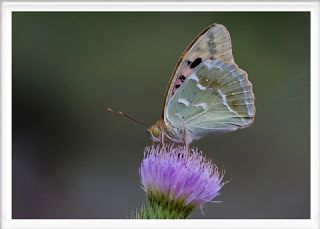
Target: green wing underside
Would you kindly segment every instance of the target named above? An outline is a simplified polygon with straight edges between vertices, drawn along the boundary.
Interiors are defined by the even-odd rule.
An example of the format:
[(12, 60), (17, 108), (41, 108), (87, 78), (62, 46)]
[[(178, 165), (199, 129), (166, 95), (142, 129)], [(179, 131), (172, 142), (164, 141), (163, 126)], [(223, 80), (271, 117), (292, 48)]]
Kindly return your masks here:
[(222, 61), (209, 59), (200, 64), (169, 101), (165, 115), (168, 122), (174, 127), (188, 130), (193, 140), (200, 138), (208, 134), (229, 132), (250, 125), (253, 121), (255, 113), (254, 101), (254, 97), (251, 84), (247, 78), (247, 74), (236, 65), (231, 63), (226, 63)]
[(223, 61), (227, 63), (234, 63), (232, 52), (232, 47), (230, 35), (227, 29), (223, 25), (217, 24), (213, 24), (206, 29), (196, 37), (183, 53), (180, 58), (174, 72), (174, 77), (170, 84), (165, 101), (165, 105), (167, 105), (171, 97), (177, 90), (175, 87), (181, 75), (185, 76), (187, 78), (189, 77), (190, 63), (194, 62), (196, 59), (200, 59), (203, 61), (212, 58), (218, 59)]

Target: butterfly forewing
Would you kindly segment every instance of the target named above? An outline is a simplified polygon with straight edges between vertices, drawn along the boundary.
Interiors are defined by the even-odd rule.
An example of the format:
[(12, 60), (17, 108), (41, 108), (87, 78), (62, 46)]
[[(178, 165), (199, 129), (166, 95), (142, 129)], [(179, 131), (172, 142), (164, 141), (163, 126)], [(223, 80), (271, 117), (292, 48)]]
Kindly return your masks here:
[(169, 100), (165, 114), (167, 121), (175, 128), (179, 128), (186, 129), (189, 133), (189, 137), (193, 140), (200, 138), (211, 133), (221, 133), (233, 131), (240, 128), (246, 127), (252, 123), (255, 115), (254, 98), (252, 90), (252, 86), (247, 77), (247, 73), (240, 69), (236, 64), (230, 63), (226, 63), (220, 60), (214, 59), (208, 59), (200, 64), (186, 80), (182, 87), (177, 90), (173, 97)]
[(163, 110), (164, 110), (170, 98), (174, 95), (176, 91), (183, 83), (192, 73), (196, 67), (204, 61), (210, 58), (213, 58), (221, 60), (227, 63), (234, 63), (232, 52), (232, 48), (230, 36), (228, 31), (223, 25), (217, 24), (213, 24), (206, 29), (196, 37), (193, 41), (182, 54), (174, 71), (172, 79), (169, 84), (167, 92)]

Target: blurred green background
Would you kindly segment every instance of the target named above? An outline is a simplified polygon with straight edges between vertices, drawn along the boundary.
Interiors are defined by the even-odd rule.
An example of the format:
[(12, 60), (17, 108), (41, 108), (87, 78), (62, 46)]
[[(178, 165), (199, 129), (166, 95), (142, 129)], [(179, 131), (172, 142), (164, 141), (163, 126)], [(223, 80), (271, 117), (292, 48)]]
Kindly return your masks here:
[(310, 17), (309, 13), (266, 13), (232, 12), (144, 13), (104, 12), (90, 13), (48, 12), (44, 13), (30, 12), (14, 12), (12, 17), (13, 27), (13, 184), (13, 218), (129, 218), (132, 211), (140, 208), (145, 196), (139, 185), (138, 167), (143, 155), (143, 148), (150, 143), (145, 128), (123, 119), (105, 111), (106, 105), (122, 111), (150, 125), (160, 118), (163, 95), (173, 69), (180, 55), (195, 35), (212, 23), (220, 23), (226, 26), (231, 35), (235, 60), (240, 67), (247, 71), (254, 88), (257, 110), (255, 124), (249, 128), (223, 135), (211, 135), (192, 144), (202, 150), (221, 168), (226, 170), (225, 180), (231, 180), (221, 191), (221, 195), (215, 199), (223, 202), (204, 206), (204, 217), (199, 210), (194, 212), (193, 218), (310, 218), (310, 117)]

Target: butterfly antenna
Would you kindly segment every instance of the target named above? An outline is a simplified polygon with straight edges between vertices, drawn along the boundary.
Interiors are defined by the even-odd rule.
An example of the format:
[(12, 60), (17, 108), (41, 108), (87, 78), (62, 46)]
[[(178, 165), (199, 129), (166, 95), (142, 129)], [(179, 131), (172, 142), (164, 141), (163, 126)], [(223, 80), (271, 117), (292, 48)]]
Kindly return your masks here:
[(140, 121), (135, 119), (124, 113), (120, 111), (117, 112), (113, 110), (114, 109), (108, 107), (107, 110), (108, 111), (117, 115), (121, 115), (120, 116), (135, 122), (141, 125), (147, 126), (146, 125), (146, 124)]

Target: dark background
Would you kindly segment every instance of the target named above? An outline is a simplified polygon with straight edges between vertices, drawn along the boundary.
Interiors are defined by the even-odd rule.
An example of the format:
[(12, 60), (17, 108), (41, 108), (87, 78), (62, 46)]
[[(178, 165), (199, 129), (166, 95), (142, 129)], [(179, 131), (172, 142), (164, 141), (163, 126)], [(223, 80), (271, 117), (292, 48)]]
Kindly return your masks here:
[(140, 208), (145, 197), (143, 190), (139, 186), (138, 166), (143, 156), (143, 149), (150, 143), (145, 128), (106, 112), (105, 107), (110, 106), (117, 110), (121, 110), (150, 125), (161, 117), (162, 98), (173, 68), (180, 55), (195, 35), (214, 22), (224, 24), (231, 34), (235, 61), (242, 68), (247, 71), (254, 88), (257, 110), (255, 124), (249, 128), (224, 135), (209, 136), (192, 144), (198, 147), (220, 167), (226, 170), (225, 180), (231, 180), (221, 191), (221, 195), (214, 200), (224, 201), (218, 204), (209, 204), (204, 207), (204, 217), (198, 209), (191, 218), (310, 218), (310, 212), (310, 121), (309, 117), (310, 99), (310, 13), (214, 13), (68, 13), (35, 13), (14, 12), (13, 17), (13, 173), (13, 218), (129, 218), (132, 211)]

